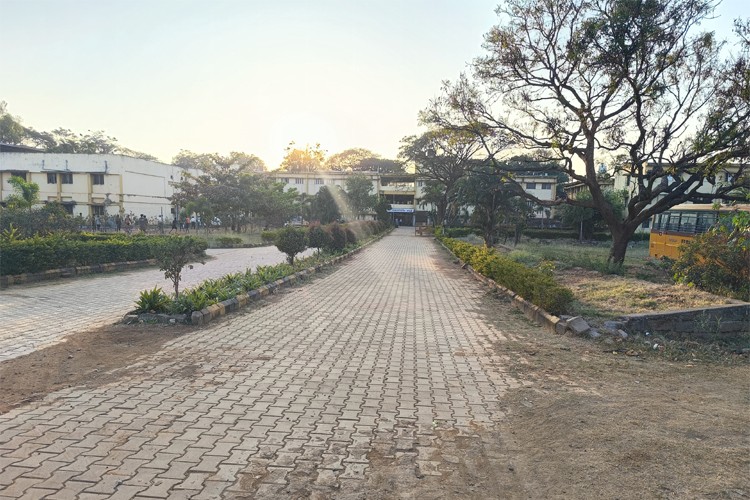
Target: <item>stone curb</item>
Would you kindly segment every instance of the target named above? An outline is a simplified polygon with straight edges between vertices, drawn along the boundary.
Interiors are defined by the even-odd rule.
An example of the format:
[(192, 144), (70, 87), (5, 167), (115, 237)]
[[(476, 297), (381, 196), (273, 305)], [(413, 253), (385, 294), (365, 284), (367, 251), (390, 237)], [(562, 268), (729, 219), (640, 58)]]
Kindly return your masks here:
[(443, 242), (436, 238), (440, 245), (452, 255), (457, 258), (461, 267), (467, 269), (472, 274), (474, 278), (483, 283), (489, 287), (502, 293), (510, 298), (514, 306), (523, 312), (525, 316), (533, 321), (540, 323), (543, 327), (552, 333), (559, 333), (556, 328), (561, 321), (560, 318), (551, 314), (540, 307), (533, 304), (511, 290), (503, 286), (498, 284), (493, 280), (477, 272), (469, 265), (465, 263), (454, 254)]
[[(334, 258), (321, 264), (303, 270), (256, 289), (210, 306), (199, 311), (193, 311), (191, 315), (173, 315), (144, 313), (146, 314), (128, 314), (123, 318), (124, 323), (132, 324), (141, 321), (159, 323), (171, 323), (182, 322), (194, 325), (204, 325), (217, 318), (247, 306), (247, 305), (273, 293), (279, 288), (297, 283), (308, 276), (319, 272), (326, 267), (332, 266), (343, 260), (351, 257), (363, 249), (384, 237), (390, 231), (380, 235), (361, 246), (343, 255)], [(177, 320), (184, 317), (183, 321)]]
[(0, 276), (0, 288), (6, 288), (12, 285), (32, 283), (63, 278), (69, 278), (82, 275), (102, 273), (115, 272), (156, 265), (156, 259), (148, 259), (150, 260), (120, 262), (99, 264), (87, 266), (81, 266), (49, 270), (37, 273), (25, 273), (17, 275), (12, 275)]

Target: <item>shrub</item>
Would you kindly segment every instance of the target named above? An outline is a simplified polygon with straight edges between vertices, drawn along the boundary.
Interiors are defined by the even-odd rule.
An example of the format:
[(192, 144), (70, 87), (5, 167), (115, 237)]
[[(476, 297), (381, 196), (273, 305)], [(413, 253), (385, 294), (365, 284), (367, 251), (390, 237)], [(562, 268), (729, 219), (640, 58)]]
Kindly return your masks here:
[(746, 233), (747, 229), (737, 228), (731, 230), (725, 225), (721, 225), (705, 233), (697, 236), (692, 240), (682, 245), (678, 259), (673, 263), (672, 270), (676, 281), (695, 286), (713, 293), (750, 302), (750, 235)]
[(340, 252), (344, 250), (346, 246), (347, 242), (347, 238), (346, 233), (342, 226), (337, 223), (332, 224), (327, 226), (327, 230), (330, 236), (330, 246), (326, 249), (335, 252)]
[(224, 236), (219, 236), (216, 241), (220, 248), (232, 248), (238, 245), (242, 245), (242, 239), (238, 237)]
[(149, 312), (158, 313), (167, 311), (171, 301), (169, 297), (163, 291), (160, 287), (155, 287), (151, 290), (145, 290), (140, 293), (139, 298), (136, 302), (136, 312), (141, 313)]
[(321, 225), (316, 223), (309, 226), (307, 232), (307, 237), (309, 246), (313, 248), (320, 249), (329, 247), (331, 243), (329, 233), (325, 231)]
[(481, 274), (490, 278), (499, 284), (515, 292), (527, 300), (553, 314), (563, 314), (573, 299), (573, 293), (568, 289), (557, 284), (547, 272), (529, 268), (508, 258), (496, 254), (494, 250), (481, 247), (445, 237), (443, 241), (454, 254)]
[[(112, 234), (91, 235), (84, 233), (58, 233), (48, 236), (37, 236), (27, 239), (10, 241), (0, 240), (0, 274), (5, 275), (40, 272), (45, 270), (79, 266), (94, 265), (116, 262), (139, 261), (155, 258), (165, 253), (169, 240), (175, 238), (167, 236), (132, 236)], [(195, 237), (185, 237), (193, 241), (195, 245), (205, 250), (205, 243)]]
[(287, 255), (288, 264), (293, 264), (296, 254), (304, 251), (307, 247), (306, 235), (305, 230), (289, 226), (279, 230), (274, 243), (278, 250)]
[(206, 245), (204, 241), (193, 238), (185, 237), (168, 237), (165, 242), (161, 253), (156, 257), (161, 271), (164, 271), (165, 278), (171, 280), (174, 286), (175, 298), (179, 297), (179, 283), (181, 279), (181, 273), (184, 267), (187, 266), (192, 269), (190, 262), (197, 261), (203, 262)]

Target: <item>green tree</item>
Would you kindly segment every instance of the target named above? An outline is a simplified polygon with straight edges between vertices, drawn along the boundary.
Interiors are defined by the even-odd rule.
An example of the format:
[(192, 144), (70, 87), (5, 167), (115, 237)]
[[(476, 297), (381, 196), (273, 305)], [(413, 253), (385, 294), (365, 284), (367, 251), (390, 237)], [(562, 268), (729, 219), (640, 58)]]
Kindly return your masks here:
[(181, 273), (186, 266), (190, 269), (194, 268), (191, 262), (199, 262), (204, 265), (205, 251), (206, 246), (204, 241), (189, 237), (181, 237), (176, 236), (168, 238), (164, 252), (157, 255), (157, 262), (161, 271), (164, 271), (165, 278), (172, 281), (176, 300), (179, 296), (179, 286), (181, 279)]
[(307, 240), (305, 230), (292, 227), (284, 227), (277, 232), (274, 243), (278, 250), (287, 255), (288, 264), (293, 265), (296, 254), (304, 251), (307, 247)]
[(470, 174), (460, 180), (456, 188), (457, 198), (460, 203), (472, 207), (472, 223), (481, 229), (486, 248), (492, 248), (496, 242), (498, 231), (501, 224), (524, 224), (530, 210), (527, 203), (522, 199), (522, 189), (510, 181), (507, 175), (499, 173), (492, 167), (488, 165), (473, 167)]
[(172, 199), (172, 203), (198, 213), (203, 221), (208, 222), (215, 215), (232, 230), (239, 231), (248, 223), (266, 218), (284, 217), (291, 213), (295, 195), (284, 193), (283, 188), (261, 173), (265, 168), (265, 164), (256, 156), (244, 153), (233, 152), (228, 155), (195, 153), (183, 150), (173, 160), (174, 164), (187, 169), (192, 169), (200, 173), (185, 172)]
[(35, 183), (24, 179), (18, 176), (11, 176), (8, 182), (13, 188), (15, 192), (6, 199), (7, 203), (10, 208), (17, 208), (28, 209), (29, 213), (31, 212), (33, 206), (39, 202), (39, 186)]
[(374, 207), (374, 212), (375, 210), (377, 220), (389, 224), (391, 223), (391, 219), (389, 211), (392, 207), (390, 203), (388, 203), (386, 199), (382, 197), (379, 197)]
[[(481, 150), (481, 144), (474, 134), (445, 128), (428, 131), (420, 136), (411, 136), (403, 138), (400, 153), (400, 157), (407, 161), (414, 163), (417, 176), (432, 181), (430, 193), (430, 200), (436, 202), (437, 224), (441, 225), (445, 223), (448, 206), (458, 182), (465, 175), (474, 155)], [(442, 187), (442, 193), (438, 194), (438, 187)]]
[(325, 161), (325, 166), (328, 170), (339, 171), (355, 171), (360, 170), (360, 166), (365, 160), (379, 158), (379, 156), (372, 151), (362, 148), (351, 148), (332, 155)]
[(4, 101), (0, 101), (0, 142), (15, 145), (22, 145), (24, 142), (27, 136), (26, 128), (22, 125), (20, 119), (10, 114), (7, 110), (7, 103)]
[[(592, 238), (595, 230), (602, 229), (607, 227), (606, 223), (597, 209), (580, 204), (581, 205), (563, 205), (561, 212), (562, 222), (567, 226), (573, 227), (579, 231), (579, 241)], [(625, 208), (625, 191), (603, 190), (603, 194), (608, 203), (612, 206), (617, 217), (623, 217)], [(584, 202), (590, 201), (592, 197), (589, 191), (583, 191), (575, 199)]]
[(309, 144), (303, 149), (294, 148), (295, 143), (291, 142), (286, 149), (286, 154), (280, 166), (279, 170), (293, 173), (296, 172), (312, 172), (320, 170), (324, 162), (325, 156), (325, 151), (320, 148), (320, 144), (316, 144), (313, 148)]
[[(750, 155), (750, 44), (745, 37), (732, 60), (722, 59), (722, 45), (711, 33), (699, 32), (699, 23), (712, 16), (715, 2), (700, 0), (614, 0), (603, 2), (576, 0), (507, 0), (496, 10), (502, 21), (485, 36), (486, 55), (474, 61), (474, 81), (465, 76), (444, 86), (444, 92), (421, 116), (427, 124), (473, 132), (481, 141), (486, 158), (498, 163), (509, 140), (515, 148), (524, 148), (586, 186), (592, 195), (591, 201), (570, 199), (567, 203), (597, 209), (613, 234), (609, 261), (622, 265), (630, 238), (645, 220), (681, 202), (736, 198), (731, 191), (747, 182), (747, 160)], [(636, 187), (628, 201), (625, 217), (618, 217), (598, 182), (596, 154), (609, 153), (618, 172), (629, 177)], [(728, 162), (737, 162), (740, 171), (731, 184), (713, 186), (713, 194), (704, 189)], [(547, 205), (564, 202), (534, 200)]]
[(341, 218), (342, 212), (340, 207), (341, 203), (336, 200), (344, 200), (345, 194), (339, 186), (335, 186), (333, 191), (327, 186), (323, 186), (313, 198), (311, 204), (311, 209), (312, 217), (318, 220), (323, 224), (328, 224)]
[(750, 301), (750, 213), (736, 211), (733, 215), (724, 217), (719, 224), (707, 232), (698, 236), (680, 247), (680, 255), (673, 265), (674, 279), (679, 282), (694, 285), (710, 292), (731, 297), (745, 301)]
[(326, 248), (330, 246), (330, 236), (319, 223), (313, 223), (308, 227), (307, 234), (307, 239), (309, 247), (315, 248), (319, 252), (321, 248)]
[(355, 174), (348, 177), (345, 182), (345, 189), (349, 206), (357, 219), (363, 214), (367, 213), (375, 205), (376, 197), (371, 193), (374, 189), (372, 182), (369, 177), (363, 174)]

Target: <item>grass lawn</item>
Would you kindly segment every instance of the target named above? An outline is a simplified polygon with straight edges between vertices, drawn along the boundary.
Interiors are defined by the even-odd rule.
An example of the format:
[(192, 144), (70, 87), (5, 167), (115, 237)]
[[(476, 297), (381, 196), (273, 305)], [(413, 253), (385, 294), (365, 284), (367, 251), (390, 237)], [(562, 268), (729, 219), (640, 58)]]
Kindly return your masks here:
[(581, 315), (594, 324), (628, 314), (702, 307), (730, 303), (730, 299), (714, 295), (689, 286), (674, 283), (669, 272), (660, 261), (648, 257), (648, 242), (637, 242), (628, 249), (624, 265), (620, 268), (608, 265), (609, 245), (605, 243), (593, 244), (582, 244), (568, 241), (551, 243), (523, 242), (509, 252), (508, 256), (531, 267), (539, 267), (552, 271), (557, 281), (574, 292), (575, 299), (568, 312), (573, 315)]

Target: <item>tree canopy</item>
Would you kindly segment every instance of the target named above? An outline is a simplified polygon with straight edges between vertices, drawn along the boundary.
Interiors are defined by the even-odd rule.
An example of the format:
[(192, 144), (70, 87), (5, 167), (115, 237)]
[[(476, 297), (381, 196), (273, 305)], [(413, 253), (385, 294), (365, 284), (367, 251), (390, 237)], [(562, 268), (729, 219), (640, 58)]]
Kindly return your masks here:
[(295, 143), (291, 142), (286, 149), (286, 154), (278, 170), (290, 172), (312, 172), (320, 170), (325, 160), (325, 151), (320, 148), (320, 144), (317, 144), (313, 147), (307, 144), (303, 150), (295, 147)]
[(376, 196), (371, 194), (374, 189), (371, 179), (363, 174), (353, 174), (346, 179), (345, 184), (345, 189), (349, 207), (353, 213), (354, 217), (358, 218), (373, 208), (376, 202)]
[(449, 128), (439, 128), (427, 132), (419, 136), (411, 136), (403, 138), (400, 153), (402, 160), (414, 163), (417, 176), (427, 179), (431, 181), (429, 188), (429, 199), (436, 204), (437, 212), (436, 217), (439, 224), (444, 224), (449, 204), (454, 194), (455, 187), (460, 179), (464, 177), (474, 157), (481, 149), (481, 143), (473, 133)]
[(119, 144), (116, 138), (108, 136), (102, 131), (88, 131), (83, 134), (74, 132), (64, 128), (57, 128), (49, 132), (39, 131), (23, 125), (21, 119), (10, 114), (7, 109), (7, 103), (3, 101), (0, 105), (0, 142), (15, 145), (20, 145), (38, 148), (50, 153), (108, 154), (119, 154), (149, 160), (158, 160), (154, 156), (127, 148)]
[(328, 170), (339, 171), (358, 171), (362, 172), (369, 171), (383, 173), (400, 173), (404, 172), (404, 167), (402, 163), (395, 160), (385, 159), (370, 150), (362, 148), (351, 148), (330, 156), (326, 161), (325, 166)]
[[(481, 143), (484, 156), (498, 168), (509, 147), (526, 150), (539, 161), (587, 186), (592, 198), (538, 203), (568, 203), (597, 209), (613, 235), (610, 261), (622, 264), (630, 237), (645, 220), (681, 202), (736, 198), (737, 187), (748, 184), (747, 160), (750, 155), (750, 69), (747, 19), (737, 23), (742, 39), (733, 56), (724, 57), (723, 46), (712, 33), (701, 32), (698, 25), (713, 14), (714, 1), (698, 0), (507, 0), (497, 10), (501, 22), (484, 37), (486, 54), (473, 63), (473, 79), (465, 75), (444, 86), (444, 92), (422, 113), (422, 120), (434, 126), (473, 133)], [(627, 200), (627, 212), (619, 218), (597, 180), (598, 158), (606, 157), (618, 172), (629, 177), (636, 187)], [(737, 170), (730, 183), (714, 183), (715, 175), (732, 162)]]
[(254, 155), (234, 152), (226, 156), (215, 154), (198, 154), (182, 150), (173, 160), (176, 165), (198, 169), (200, 173), (196, 174), (188, 172), (178, 184), (177, 189), (172, 201), (182, 207), (201, 215), (206, 222), (215, 216), (232, 229), (239, 230), (248, 223), (261, 223), (275, 225), (280, 225), (296, 211), (296, 191), (285, 192), (282, 184), (276, 182), (261, 171), (266, 167), (261, 160)]

